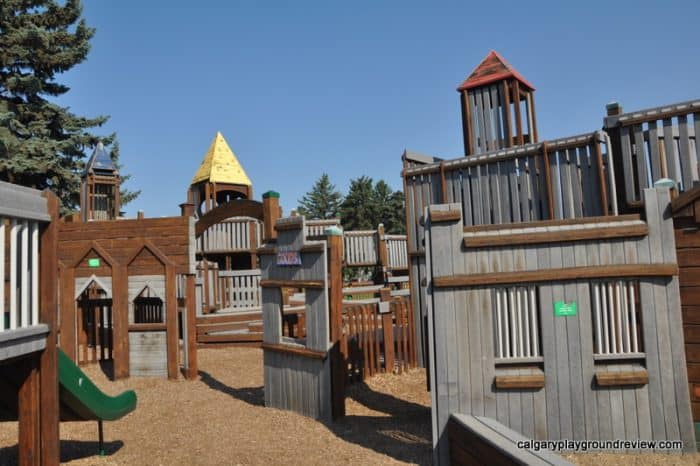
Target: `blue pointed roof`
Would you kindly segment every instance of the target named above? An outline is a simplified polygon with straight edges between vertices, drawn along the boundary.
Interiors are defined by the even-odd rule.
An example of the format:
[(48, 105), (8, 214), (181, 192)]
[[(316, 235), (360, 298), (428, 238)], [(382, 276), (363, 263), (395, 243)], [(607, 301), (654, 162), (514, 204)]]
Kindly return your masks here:
[(102, 142), (98, 142), (93, 153), (90, 158), (86, 166), (86, 172), (109, 174), (117, 174), (117, 170), (107, 151), (106, 151)]

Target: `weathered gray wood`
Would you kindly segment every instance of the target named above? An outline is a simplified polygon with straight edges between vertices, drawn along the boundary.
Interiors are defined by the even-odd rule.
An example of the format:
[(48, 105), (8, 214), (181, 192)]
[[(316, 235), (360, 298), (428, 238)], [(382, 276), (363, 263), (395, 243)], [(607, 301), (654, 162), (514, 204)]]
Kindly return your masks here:
[(694, 127), (695, 157), (699, 167), (700, 165), (700, 112), (693, 113)]
[(664, 150), (667, 169), (667, 177), (677, 181), (681, 179), (677, 166), (677, 156), (675, 148), (675, 142), (673, 136), (673, 125), (672, 120), (669, 118), (663, 120)]
[(621, 149), (622, 147), (623, 172), (625, 183), (625, 193), (627, 202), (633, 202), (639, 200), (638, 194), (635, 192), (634, 188), (635, 184), (632, 169), (633, 165), (632, 156), (632, 150), (630, 138), (630, 127), (623, 127), (620, 129)]
[(129, 370), (131, 376), (162, 377), (167, 377), (166, 331), (157, 331), (155, 332), (129, 332)]
[(634, 126), (632, 130), (634, 134), (634, 140), (636, 161), (637, 173), (637, 177), (639, 184), (640, 196), (642, 190), (649, 187), (647, 164), (643, 132), (643, 128), (641, 124)]
[(679, 127), (679, 156), (681, 164), (681, 172), (683, 184), (683, 190), (689, 190), (693, 185), (693, 181), (698, 179), (697, 172), (697, 167), (692, 164), (692, 154), (690, 152), (690, 144), (688, 127), (687, 116), (683, 115), (678, 117)]
[(661, 160), (659, 148), (658, 129), (656, 120), (648, 123), (649, 128), (648, 131), (648, 144), (650, 161), (652, 182), (654, 182), (662, 177)]

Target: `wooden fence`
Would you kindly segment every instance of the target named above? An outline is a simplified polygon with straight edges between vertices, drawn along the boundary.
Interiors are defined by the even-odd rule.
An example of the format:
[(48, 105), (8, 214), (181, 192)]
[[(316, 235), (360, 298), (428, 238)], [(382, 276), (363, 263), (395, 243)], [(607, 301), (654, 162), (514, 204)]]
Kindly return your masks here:
[(700, 147), (697, 143), (697, 136), (700, 132), (700, 100), (681, 103), (605, 117), (604, 127), (615, 143), (616, 165), (621, 167), (618, 184), (624, 183), (624, 199), (629, 206), (640, 207), (643, 190), (650, 187), (659, 179), (668, 178), (676, 181), (679, 192), (686, 191), (699, 181), (698, 162), (700, 158)]
[(436, 464), (447, 464), (448, 447), (445, 427), (452, 412), (492, 418), (531, 439), (616, 440), (681, 440), (686, 451), (695, 449), (683, 342), (679, 284), (669, 192), (663, 189), (648, 189), (644, 192), (645, 220), (638, 215), (546, 221), (529, 224), (463, 227), (461, 204), (431, 205), (426, 223), (428, 314), (430, 372)]
[(343, 309), (343, 331), (340, 350), (346, 355), (346, 362), (348, 369), (347, 382), (361, 381), (378, 373), (400, 373), (415, 366), (415, 348), (413, 312), (409, 300), (405, 298), (398, 298), (382, 303), (345, 305)]
[(614, 169), (610, 159), (610, 146), (607, 135), (602, 130), (583, 135), (553, 140), (449, 160), (443, 160), (406, 152), (403, 156), (403, 172), (407, 222), (407, 253), (410, 263), (410, 285), (415, 313), (418, 344), (424, 351), (418, 354), (419, 364), (423, 365), (427, 350), (426, 329), (426, 292), (425, 288), (426, 268), (424, 242), (425, 238), (422, 220), (424, 209), (430, 205), (444, 203), (461, 203), (461, 219), (464, 226), (494, 225), (614, 215), (618, 213)]

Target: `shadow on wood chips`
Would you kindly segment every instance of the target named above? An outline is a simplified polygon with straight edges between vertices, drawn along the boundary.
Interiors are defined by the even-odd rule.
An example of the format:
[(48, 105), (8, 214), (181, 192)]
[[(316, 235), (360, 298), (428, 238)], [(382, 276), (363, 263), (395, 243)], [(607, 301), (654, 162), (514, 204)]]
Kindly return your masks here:
[[(430, 464), (431, 456), (430, 408), (373, 390), (366, 383), (358, 383), (347, 388), (346, 396), (370, 410), (385, 414), (384, 416), (358, 415), (349, 415), (326, 425), (330, 431), (345, 441), (356, 444), (407, 463)], [(264, 406), (264, 386), (238, 388), (233, 388), (223, 383), (205, 371), (199, 371), (202, 382), (211, 388), (254, 406)]]
[[(89, 457), (93, 457), (99, 454), (99, 444), (98, 440), (92, 441), (61, 440), (60, 445), (60, 460), (62, 463)], [(0, 448), (0, 465), (5, 466), (18, 466), (18, 445), (8, 447)], [(124, 446), (124, 442), (119, 439), (114, 441), (104, 441), (105, 456), (110, 456), (117, 452)], [(95, 429), (95, 436), (97, 440), (97, 426)]]

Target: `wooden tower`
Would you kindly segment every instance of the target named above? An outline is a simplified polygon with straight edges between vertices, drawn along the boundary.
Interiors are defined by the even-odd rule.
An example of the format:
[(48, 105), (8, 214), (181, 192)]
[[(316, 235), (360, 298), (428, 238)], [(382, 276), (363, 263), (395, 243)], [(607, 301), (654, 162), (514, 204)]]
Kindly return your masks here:
[(535, 88), (502, 57), (496, 51), (491, 51), (458, 88), (461, 99), (465, 155), (472, 155), (538, 141), (535, 113), (534, 96)]
[(87, 164), (82, 180), (80, 199), (82, 221), (101, 220), (112, 220), (118, 218), (120, 211), (120, 181), (119, 172), (101, 142), (99, 142), (96, 147)]
[(202, 162), (191, 183), (189, 190), (189, 201), (195, 205), (199, 215), (209, 211), (218, 205), (236, 199), (251, 199), (253, 195), (252, 184), (240, 163), (220, 132), (218, 132), (206, 153)]

